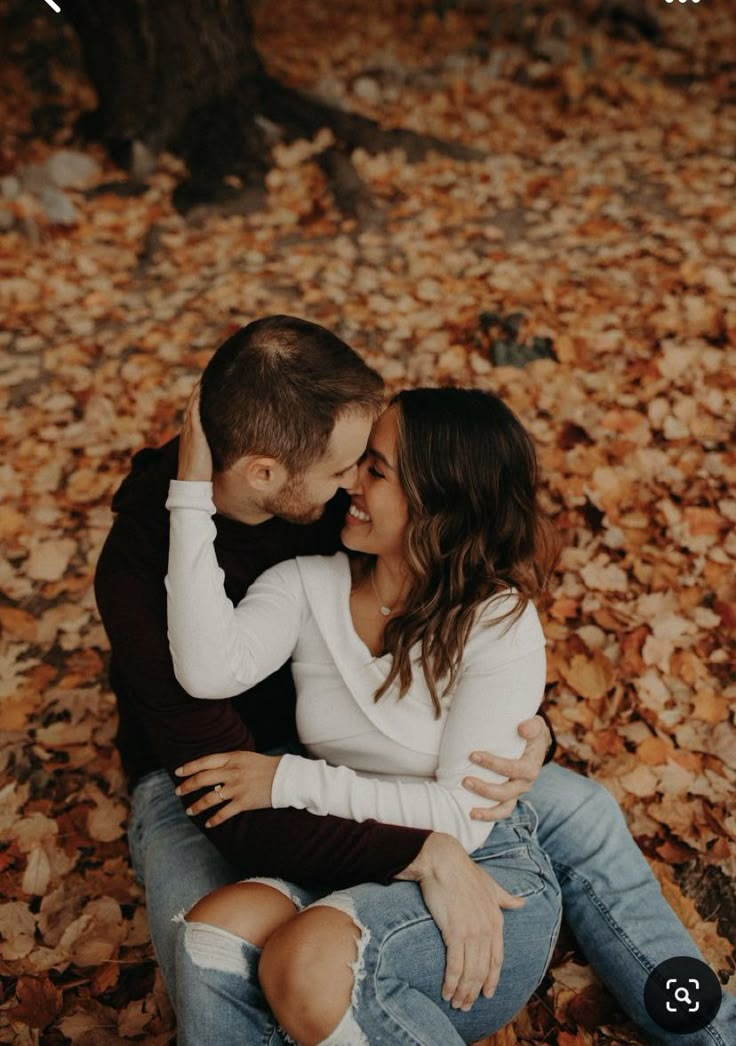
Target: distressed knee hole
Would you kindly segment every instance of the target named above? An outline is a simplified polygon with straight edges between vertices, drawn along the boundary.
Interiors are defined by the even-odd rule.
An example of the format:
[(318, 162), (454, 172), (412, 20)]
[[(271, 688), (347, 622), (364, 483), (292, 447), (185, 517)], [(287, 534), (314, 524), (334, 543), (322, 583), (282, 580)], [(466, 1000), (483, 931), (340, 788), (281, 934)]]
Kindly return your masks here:
[(277, 891), (287, 898), (295, 907), (297, 912), (302, 910), (303, 904), (300, 898), (290, 892), (288, 884), (282, 880), (266, 877), (253, 877), (241, 880), (238, 880), (239, 884), (260, 884), (271, 888)]
[(184, 921), (184, 947), (188, 957), (194, 965), (201, 969), (233, 974), (248, 981), (256, 972), (259, 950), (236, 935), (228, 931), (206, 923)]
[(347, 915), (360, 933), (356, 941), (357, 956), (349, 965), (353, 976), (350, 1006), (337, 1026), (319, 1046), (370, 1046), (369, 1041), (355, 1019), (354, 1012), (358, 1005), (359, 985), (365, 979), (364, 953), (371, 936), (370, 930), (359, 921), (352, 896), (347, 892), (336, 892), (312, 904), (308, 908), (325, 907), (333, 908)]
[(321, 1042), (318, 1046), (370, 1046), (369, 1040), (356, 1021), (351, 1005), (335, 1029)]
[(234, 883), (220, 888), (199, 899), (184, 917), (184, 923), (208, 924), (237, 936), (259, 949), (263, 948), (272, 933), (296, 914), (297, 906), (277, 880), (273, 880), (274, 885), (268, 881)]

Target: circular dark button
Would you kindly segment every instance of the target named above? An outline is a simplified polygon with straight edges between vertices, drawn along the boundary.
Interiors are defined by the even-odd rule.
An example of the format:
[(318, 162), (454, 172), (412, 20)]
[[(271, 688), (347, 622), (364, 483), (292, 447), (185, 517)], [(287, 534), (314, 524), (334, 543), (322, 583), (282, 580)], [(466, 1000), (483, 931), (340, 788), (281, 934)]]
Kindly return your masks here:
[(659, 1027), (674, 1034), (688, 1034), (702, 1029), (713, 1020), (719, 1009), (722, 997), (722, 989), (716, 975), (708, 965), (696, 958), (685, 956), (677, 956), (660, 963), (648, 977), (644, 992), (644, 1002), (648, 1013)]

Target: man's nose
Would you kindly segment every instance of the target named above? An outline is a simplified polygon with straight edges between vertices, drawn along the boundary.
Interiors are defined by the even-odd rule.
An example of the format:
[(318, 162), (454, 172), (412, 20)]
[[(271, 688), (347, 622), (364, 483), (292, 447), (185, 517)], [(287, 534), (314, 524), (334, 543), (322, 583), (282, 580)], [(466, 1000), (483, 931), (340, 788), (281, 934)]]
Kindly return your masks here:
[(360, 484), (360, 471), (357, 462), (345, 475), (342, 485), (346, 491), (352, 494), (359, 492)]

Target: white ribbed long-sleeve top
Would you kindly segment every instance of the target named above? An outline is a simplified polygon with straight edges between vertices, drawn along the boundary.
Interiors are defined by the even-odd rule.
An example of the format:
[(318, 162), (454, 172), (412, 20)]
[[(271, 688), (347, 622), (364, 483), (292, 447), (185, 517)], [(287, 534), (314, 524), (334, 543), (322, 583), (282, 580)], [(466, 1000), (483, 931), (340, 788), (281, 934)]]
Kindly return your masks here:
[(360, 821), (369, 820), (452, 833), (469, 853), (478, 848), (489, 834), (489, 824), (468, 816), (479, 799), (460, 785), (468, 773), (497, 782), (505, 779), (472, 765), (469, 753), (479, 749), (515, 759), (525, 746), (517, 731), (520, 722), (535, 714), (541, 702), (545, 681), (545, 640), (535, 608), (530, 603), (516, 620), (497, 621), (515, 602), (513, 594), (492, 599), (480, 611), (466, 644), (461, 671), (453, 695), (443, 698), (441, 716), (437, 719), (417, 656), (411, 688), (401, 700), (395, 686), (375, 702), (373, 695), (388, 674), (390, 655), (374, 656), (354, 630), (350, 610), (351, 572), (346, 554), (299, 557), (274, 566), (258, 578), (236, 608), (227, 597), (213, 545), (215, 530), (211, 483), (171, 481), (168, 501), (171, 529), (167, 587), (169, 641), (177, 680), (195, 698), (221, 699), (235, 696), (258, 683), (290, 659), (297, 695), (296, 715), (299, 738), (311, 757), (283, 755), (272, 785), (273, 808), (289, 806)]

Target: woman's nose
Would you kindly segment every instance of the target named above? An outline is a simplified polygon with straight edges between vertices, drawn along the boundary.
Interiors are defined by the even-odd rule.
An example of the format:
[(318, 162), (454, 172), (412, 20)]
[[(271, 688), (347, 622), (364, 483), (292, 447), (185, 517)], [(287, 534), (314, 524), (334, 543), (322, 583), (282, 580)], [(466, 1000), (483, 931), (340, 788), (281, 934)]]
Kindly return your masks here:
[(346, 476), (342, 485), (346, 491), (352, 495), (353, 494), (360, 493), (362, 487), (360, 467), (357, 463), (350, 470)]

